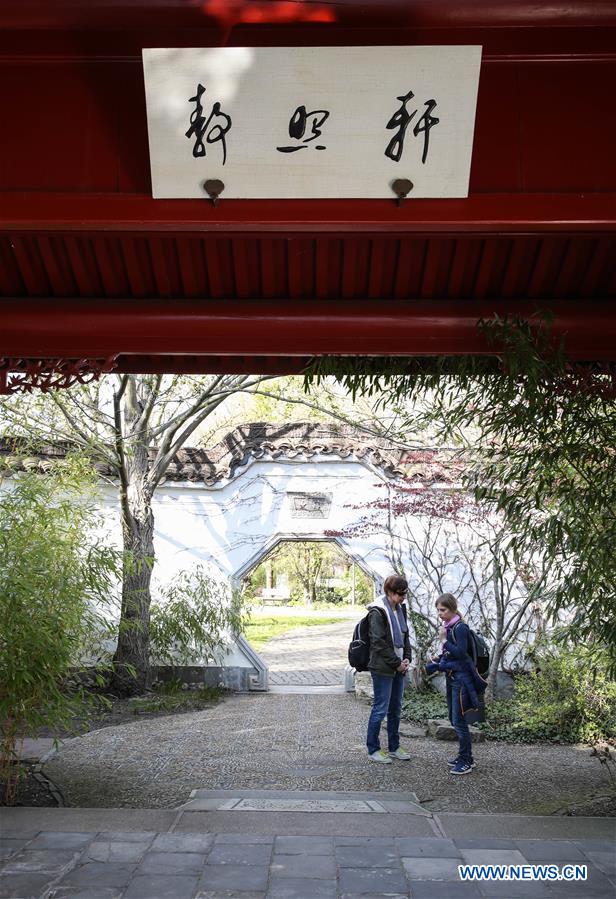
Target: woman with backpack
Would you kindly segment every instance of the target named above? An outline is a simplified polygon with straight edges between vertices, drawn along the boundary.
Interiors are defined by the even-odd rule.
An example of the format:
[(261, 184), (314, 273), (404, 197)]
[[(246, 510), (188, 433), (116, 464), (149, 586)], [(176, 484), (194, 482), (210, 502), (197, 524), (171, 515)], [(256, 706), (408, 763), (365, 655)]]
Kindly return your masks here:
[[(391, 764), (393, 759), (409, 760), (411, 756), (400, 744), (399, 728), (404, 685), (411, 658), (411, 650), (405, 601), (408, 593), (408, 582), (402, 577), (393, 574), (384, 581), (384, 594), (368, 606), (368, 618), (370, 653), (368, 665), (373, 683), (374, 699), (367, 730), (367, 747), (370, 761)], [(382, 722), (387, 715), (388, 752), (382, 751), (380, 743), (380, 731)]]
[(437, 615), (442, 623), (439, 633), (439, 638), (442, 642), (442, 654), (425, 667), (430, 674), (440, 670), (446, 674), (447, 697), (449, 719), (456, 732), (459, 742), (458, 756), (448, 761), (451, 775), (461, 775), (471, 773), (475, 765), (472, 752), (472, 740), (468, 724), (479, 720), (481, 713), (481, 698), (487, 684), (477, 672), (471, 654), (471, 632), (459, 613), (456, 599), (452, 594), (446, 593), (438, 597), (436, 604)]

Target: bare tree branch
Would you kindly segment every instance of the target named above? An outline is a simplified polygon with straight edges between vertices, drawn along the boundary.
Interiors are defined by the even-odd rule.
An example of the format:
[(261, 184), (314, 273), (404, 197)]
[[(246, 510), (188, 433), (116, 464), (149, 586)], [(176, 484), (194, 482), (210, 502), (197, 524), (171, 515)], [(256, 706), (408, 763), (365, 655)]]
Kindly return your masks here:
[(152, 412), (159, 397), (160, 387), (162, 380), (162, 375), (158, 374), (155, 377), (153, 382), (149, 382), (150, 386), (149, 395), (147, 399), (142, 413), (137, 423), (136, 428), (137, 431), (141, 431), (148, 427), (149, 422)]
[(225, 376), (221, 375), (216, 377), (212, 383), (204, 390), (200, 394), (197, 400), (193, 402), (190, 407), (164, 423), (152, 428), (150, 432), (151, 439), (155, 439), (164, 433), (165, 437), (164, 444), (168, 446), (173, 441), (173, 436), (179, 428), (204, 406)]
[(56, 391), (51, 391), (49, 395), (56, 406), (65, 418), (73, 430), (81, 439), (86, 444), (90, 444), (92, 441), (92, 437), (95, 436), (93, 431), (88, 432), (83, 430), (73, 415), (68, 410)]
[(204, 408), (201, 415), (195, 417), (193, 420), (172, 443), (167, 443), (164, 450), (160, 449), (153, 464), (152, 464), (148, 481), (152, 490), (158, 485), (171, 461), (180, 448), (185, 444), (189, 437), (215, 409), (225, 401), (228, 395), (222, 395), (216, 400)]
[(109, 429), (113, 429), (113, 416), (103, 412), (88, 388), (80, 391), (74, 390), (70, 393), (70, 400), (80, 411), (98, 422), (104, 428)]
[[(247, 390), (243, 392), (248, 392), (254, 395), (260, 395), (280, 401), (278, 402), (298, 405), (302, 405), (315, 411), (321, 412), (332, 418), (344, 423), (375, 437), (382, 438), (383, 434), (378, 429), (372, 428), (343, 415), (326, 408), (317, 403), (313, 403), (306, 400), (282, 397), (262, 390)], [(401, 448), (408, 449), (417, 448), (421, 445), (413, 445), (407, 442), (398, 441), (394, 438), (388, 437), (389, 442)]]
[(120, 382), (118, 391), (114, 391), (113, 398), (115, 429), (115, 445), (118, 461), (120, 482), (121, 484), (120, 499), (122, 504), (125, 520), (128, 516), (127, 496), (128, 486), (128, 474), (124, 449), (124, 442), (121, 409), (121, 400), (126, 387), (126, 379)]

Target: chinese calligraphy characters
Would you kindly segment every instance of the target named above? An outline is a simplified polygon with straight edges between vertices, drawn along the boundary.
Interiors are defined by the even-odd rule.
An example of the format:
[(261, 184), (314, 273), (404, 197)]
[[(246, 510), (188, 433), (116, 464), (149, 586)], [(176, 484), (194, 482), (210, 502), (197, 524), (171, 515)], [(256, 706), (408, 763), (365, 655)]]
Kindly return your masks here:
[(225, 136), (230, 129), (232, 124), (231, 117), (221, 111), (221, 105), (218, 101), (213, 104), (211, 112), (207, 120), (204, 115), (201, 99), (206, 90), (200, 82), (197, 87), (197, 92), (195, 96), (190, 98), (188, 102), (194, 102), (196, 105), (190, 117), (190, 128), (184, 133), (188, 139), (194, 135), (195, 141), (192, 151), (194, 157), (206, 157), (206, 150), (203, 140), (210, 144), (214, 144), (219, 141), (222, 143), (223, 159), (223, 166), (226, 161), (226, 145)]
[[(188, 100), (195, 105), (190, 117), (190, 127), (185, 133), (186, 138), (194, 138), (192, 152), (193, 158), (206, 157), (206, 144), (222, 143), (223, 166), (227, 159), (226, 136), (232, 125), (231, 117), (222, 111), (220, 102), (215, 102), (207, 119), (201, 101), (206, 88), (198, 82), (196, 94)], [(324, 109), (318, 109), (307, 112), (305, 105), (300, 105), (295, 110), (289, 122), (288, 133), (294, 144), (276, 147), (277, 152), (292, 153), (308, 148), (312, 144), (315, 150), (326, 150), (325, 144), (313, 144), (322, 134), (321, 129), (331, 113)], [(418, 108), (409, 112), (406, 105), (415, 95), (410, 89), (406, 94), (397, 97), (401, 104), (386, 124), (386, 129), (395, 131), (384, 152), (385, 156), (398, 163), (402, 157), (407, 129), (418, 113)], [(424, 165), (428, 157), (430, 130), (441, 120), (432, 114), (437, 104), (434, 99), (424, 101), (425, 109), (414, 125), (412, 132), (416, 138), (423, 133), (423, 150), (421, 160)]]
[[(280, 152), (287, 153), (292, 153), (307, 148), (307, 145), (321, 135), (321, 127), (329, 116), (329, 112), (324, 110), (315, 110), (307, 112), (305, 106), (302, 105), (297, 107), (289, 123), (289, 136), (294, 139), (302, 142), (297, 145), (279, 147), (275, 148)], [(311, 121), (311, 129), (308, 137), (304, 137), (306, 132), (306, 128), (309, 118)], [(323, 145), (315, 145), (315, 150), (323, 150), (327, 148)]]
[[(407, 102), (414, 97), (414, 93), (410, 90), (407, 94), (396, 97), (401, 103), (400, 107), (389, 120), (386, 126), (388, 130), (398, 129), (396, 134), (392, 138), (383, 153), (393, 161), (398, 162), (402, 155), (406, 130), (411, 121), (417, 113), (417, 109), (409, 113), (406, 107)], [(413, 128), (413, 134), (416, 138), (420, 133), (424, 133), (424, 143), (421, 163), (425, 164), (427, 158), (429, 146), (429, 133), (431, 128), (439, 123), (439, 119), (431, 115), (432, 111), (437, 105), (435, 99), (425, 101), (426, 109)]]

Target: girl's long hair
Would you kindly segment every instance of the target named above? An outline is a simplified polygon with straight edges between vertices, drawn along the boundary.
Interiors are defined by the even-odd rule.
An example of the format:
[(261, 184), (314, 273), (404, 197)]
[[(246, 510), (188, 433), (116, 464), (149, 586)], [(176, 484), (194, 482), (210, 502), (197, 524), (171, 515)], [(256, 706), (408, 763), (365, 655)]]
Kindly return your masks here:
[(438, 606), (443, 606), (453, 613), (462, 616), (458, 608), (457, 598), (452, 593), (443, 593), (437, 599), (435, 605)]

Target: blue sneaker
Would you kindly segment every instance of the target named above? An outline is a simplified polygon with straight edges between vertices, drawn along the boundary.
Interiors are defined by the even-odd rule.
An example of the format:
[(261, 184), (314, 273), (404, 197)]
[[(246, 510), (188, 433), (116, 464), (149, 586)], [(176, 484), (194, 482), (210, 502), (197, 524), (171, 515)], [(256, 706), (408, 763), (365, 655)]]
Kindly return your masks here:
[(473, 769), (473, 765), (466, 763), (462, 761), (457, 761), (454, 767), (450, 768), (450, 774), (455, 775), (460, 775), (464, 774), (471, 773)]
[[(457, 756), (456, 758), (450, 759), (446, 761), (446, 764), (451, 768), (455, 767), (458, 763), (460, 760)], [(474, 768), (476, 766), (476, 762), (472, 759), (470, 763), (471, 768)]]

